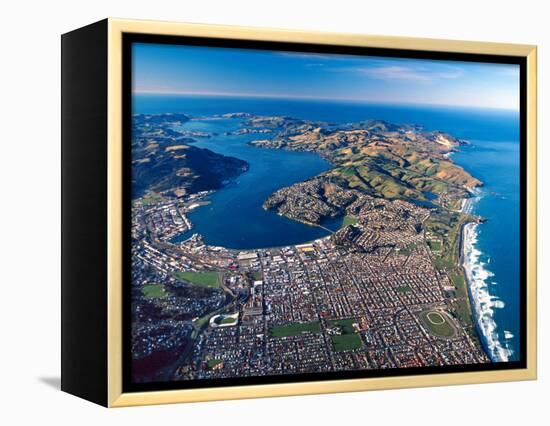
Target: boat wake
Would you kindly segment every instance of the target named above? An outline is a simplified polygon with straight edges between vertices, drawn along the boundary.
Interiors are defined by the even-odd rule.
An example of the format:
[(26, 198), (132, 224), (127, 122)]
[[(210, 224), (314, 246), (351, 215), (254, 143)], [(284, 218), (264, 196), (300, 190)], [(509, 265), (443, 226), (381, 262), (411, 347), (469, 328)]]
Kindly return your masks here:
[[(487, 269), (487, 263), (482, 261), (482, 252), (476, 248), (478, 234), (477, 229), (479, 224), (475, 223), (469, 223), (464, 226), (463, 242), (463, 263), (471, 295), (472, 303), (474, 310), (474, 317), (477, 322), (479, 328), (485, 338), (488, 354), (493, 362), (504, 362), (508, 361), (513, 352), (510, 348), (508, 343), (513, 337), (512, 333), (505, 331), (505, 343), (501, 342), (494, 317), (494, 313), (496, 309), (501, 309), (505, 306), (504, 302), (497, 297), (490, 294), (489, 285), (489, 280), (494, 274)], [(471, 208), (471, 203), (466, 202), (469, 204), (466, 208)]]

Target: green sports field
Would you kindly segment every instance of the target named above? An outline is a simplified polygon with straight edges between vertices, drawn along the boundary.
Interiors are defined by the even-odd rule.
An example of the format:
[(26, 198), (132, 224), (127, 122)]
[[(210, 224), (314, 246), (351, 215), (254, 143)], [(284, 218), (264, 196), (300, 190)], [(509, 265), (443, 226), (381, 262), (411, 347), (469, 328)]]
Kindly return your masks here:
[(448, 338), (454, 336), (456, 332), (455, 326), (451, 323), (451, 319), (445, 314), (437, 311), (425, 311), (420, 314), (422, 321), (426, 326), (431, 334), (439, 337)]
[(174, 273), (175, 277), (196, 285), (204, 287), (209, 287), (211, 288), (218, 287), (219, 284), (218, 273), (214, 271), (200, 272), (195, 272), (182, 271)]
[(349, 319), (331, 320), (327, 321), (329, 326), (339, 326), (343, 334), (351, 334), (355, 333), (355, 331), (353, 327), (353, 324), (358, 322), (357, 320), (352, 318), (353, 319)]
[(339, 352), (344, 351), (357, 349), (362, 346), (362, 342), (360, 336), (357, 334), (344, 334), (338, 335), (331, 336), (331, 338), (335, 351)]
[(342, 227), (345, 227), (349, 225), (354, 225), (358, 223), (358, 219), (352, 216), (350, 216), (346, 215), (343, 220)]
[(347, 318), (349, 319), (328, 320), (327, 325), (331, 327), (338, 327), (342, 334), (330, 336), (335, 351), (339, 352), (344, 351), (357, 349), (362, 346), (362, 341), (359, 335), (355, 331), (353, 324), (358, 322), (358, 320), (354, 318)]
[(430, 248), (433, 252), (440, 252), (442, 249), (442, 245), (440, 241), (428, 241), (428, 244)]
[(152, 284), (142, 287), (142, 292), (146, 299), (152, 299), (163, 298), (167, 296), (167, 293), (165, 289), (163, 284)]
[(223, 362), (223, 360), (219, 359), (209, 359), (207, 362), (207, 364), (208, 368), (212, 369), (213, 368), (219, 364)]
[(304, 332), (308, 332), (317, 333), (321, 331), (320, 323), (316, 321), (317, 322), (301, 323), (293, 323), (281, 325), (272, 326), (269, 330), (269, 334), (274, 337), (286, 337), (298, 335)]

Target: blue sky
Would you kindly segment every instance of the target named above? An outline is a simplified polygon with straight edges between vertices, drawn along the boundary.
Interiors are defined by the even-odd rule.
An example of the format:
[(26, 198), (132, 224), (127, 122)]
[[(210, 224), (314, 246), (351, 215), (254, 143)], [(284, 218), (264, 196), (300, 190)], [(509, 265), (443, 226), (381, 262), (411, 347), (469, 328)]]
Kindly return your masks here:
[(519, 109), (519, 66), (513, 65), (355, 56), (328, 54), (284, 52), (189, 46), (161, 45), (135, 43), (133, 47), (133, 89), (135, 93), (197, 94), (208, 95), (327, 99), (402, 104), (424, 104), (492, 108)]

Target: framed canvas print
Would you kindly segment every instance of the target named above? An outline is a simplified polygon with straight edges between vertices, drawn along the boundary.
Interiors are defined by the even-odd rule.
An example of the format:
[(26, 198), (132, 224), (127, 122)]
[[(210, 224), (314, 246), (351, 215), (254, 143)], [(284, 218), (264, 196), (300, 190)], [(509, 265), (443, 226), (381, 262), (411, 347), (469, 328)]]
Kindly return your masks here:
[(107, 19), (62, 36), (62, 390), (106, 406), (118, 406), (535, 379), (536, 371), (536, 54), (535, 46), (304, 32)]

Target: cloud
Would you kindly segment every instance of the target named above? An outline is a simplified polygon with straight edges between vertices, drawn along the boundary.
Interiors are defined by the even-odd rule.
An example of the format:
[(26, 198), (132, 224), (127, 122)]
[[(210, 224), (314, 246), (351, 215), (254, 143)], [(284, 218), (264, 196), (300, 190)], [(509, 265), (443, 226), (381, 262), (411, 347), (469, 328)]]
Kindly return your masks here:
[(464, 73), (462, 69), (454, 67), (448, 67), (444, 70), (430, 70), (423, 67), (415, 67), (399, 65), (381, 65), (383, 66), (346, 68), (335, 69), (335, 71), (352, 72), (360, 73), (376, 79), (388, 81), (408, 81), (424, 83), (429, 83), (441, 79), (453, 79), (462, 77)]
[(497, 68), (497, 73), (501, 76), (508, 77), (519, 78), (519, 65), (504, 65), (506, 66), (501, 66)]
[(313, 52), (302, 52), (280, 51), (275, 51), (274, 54), (281, 56), (298, 59), (319, 60), (335, 61), (342, 60), (346, 56), (339, 54), (325, 54)]
[(386, 59), (356, 55), (324, 54), (304, 52), (295, 52), (281, 51), (276, 54), (290, 58), (309, 60), (304, 65), (309, 68), (321, 67), (327, 71), (362, 74), (379, 80), (394, 81), (407, 81), (421, 83), (430, 83), (437, 80), (461, 78), (464, 74), (464, 69), (458, 66), (445, 64), (437, 61), (423, 60)]

